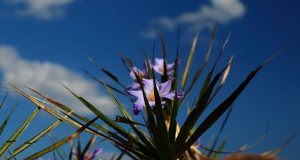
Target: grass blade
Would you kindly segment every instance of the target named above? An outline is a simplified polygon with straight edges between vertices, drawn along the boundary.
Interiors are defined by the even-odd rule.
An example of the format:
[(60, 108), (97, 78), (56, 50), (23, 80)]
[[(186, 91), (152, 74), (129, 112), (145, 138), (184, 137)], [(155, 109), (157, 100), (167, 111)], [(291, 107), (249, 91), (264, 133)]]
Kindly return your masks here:
[(175, 60), (174, 63), (175, 67), (174, 68), (174, 72), (173, 76), (174, 80), (172, 84), (172, 90), (176, 91), (175, 92), (175, 97), (173, 102), (172, 103), (172, 107), (170, 123), (169, 128), (169, 136), (171, 145), (173, 145), (174, 144), (177, 130), (177, 123), (176, 119), (178, 110), (178, 63), (177, 63), (179, 58), (178, 57), (179, 53), (179, 49), (180, 33), (180, 26), (178, 26), (177, 40)]
[[(116, 104), (120, 111), (123, 115), (128, 121), (131, 127), (142, 141), (145, 143), (146, 148), (147, 148), (153, 152), (154, 152), (154, 149), (153, 144), (149, 138), (142, 130), (135, 126), (137, 125), (134, 124), (141, 124), (139, 123), (134, 122), (131, 116), (120, 103), (116, 98), (108, 87), (104, 84), (105, 87), (109, 94)], [(121, 118), (120, 116), (119, 119)], [(142, 123), (141, 125), (143, 125)], [(124, 121), (124, 118), (123, 119)]]
[(116, 123), (117, 122), (119, 122), (132, 125), (137, 125), (145, 127), (148, 127), (146, 125), (135, 121), (129, 119), (125, 117), (117, 116), (115, 118)]
[[(120, 143), (123, 145), (120, 145), (126, 148), (127, 142), (126, 140), (125, 140), (117, 134), (96, 123), (93, 123), (92, 125), (107, 135), (101, 134), (98, 132), (94, 131), (94, 133), (95, 133), (113, 142), (113, 143), (120, 144)], [(86, 123), (90, 121), (89, 119), (81, 116), (73, 112), (69, 107), (64, 105), (65, 104), (60, 103), (49, 97), (44, 95), (37, 91), (31, 88), (28, 88), (31, 90), (47, 100), (56, 106), (62, 109), (67, 112), (68, 112), (72, 115), (73, 115)], [(79, 124), (79, 122), (74, 119), (67, 114), (63, 112), (63, 113), (75, 122)]]
[[(26, 87), (43, 98), (50, 102), (56, 106), (60, 109), (64, 111), (63, 113), (67, 115), (73, 115), (86, 123), (90, 121), (91, 120), (87, 118), (79, 115), (74, 112), (71, 108), (55, 100), (54, 99), (44, 95), (41, 93), (29, 87)], [(101, 131), (110, 135), (111, 136), (120, 140), (120, 137), (119, 137), (111, 132), (107, 129), (105, 127), (101, 126), (96, 123), (93, 123), (92, 125)]]
[(226, 140), (224, 141), (223, 141), (219, 147), (218, 146), (217, 153), (216, 152), (212, 158), (214, 160), (218, 160), (218, 158), (220, 154), (220, 151), (221, 153), (224, 148), (227, 142)]
[(82, 155), (84, 156), (87, 152), (89, 148), (93, 145), (96, 140), (96, 136), (94, 135), (93, 135), (88, 142), (84, 148), (81, 154)]
[(136, 140), (135, 138), (124, 129), (121, 127), (115, 122), (108, 117), (102, 112), (99, 110), (86, 100), (84, 98), (77, 95), (67, 87), (63, 84), (62, 85), (74, 96), (83, 104), (95, 114), (108, 125), (111, 127), (124, 137), (127, 138), (131, 138), (135, 140)]
[(263, 66), (264, 65), (262, 65), (258, 67), (247, 76), (246, 80), (243, 81), (235, 91), (208, 116), (200, 125), (186, 142), (185, 145), (179, 146), (181, 147), (177, 150), (177, 154), (181, 155), (180, 154), (182, 153), (197, 141), (198, 138), (219, 119), (222, 114), (228, 109), (240, 94), (246, 87), (255, 76), (260, 70)]
[[(150, 78), (153, 79), (154, 73), (152, 69), (151, 68), (151, 64), (150, 66), (149, 59), (147, 53), (145, 49), (143, 49), (145, 62), (146, 62), (146, 67), (149, 73)], [(136, 76), (137, 78), (137, 75)]]
[[(148, 159), (147, 157), (136, 151), (129, 148), (126, 141), (117, 134), (108, 130), (105, 128), (95, 123), (93, 123), (93, 126), (96, 126), (96, 128), (104, 132), (106, 134), (103, 134), (99, 132), (89, 128), (87, 128), (87, 131), (93, 134), (96, 134), (105, 138), (109, 140), (115, 144), (117, 144), (127, 149), (131, 152), (136, 153), (134, 154), (138, 155), (143, 158)], [(56, 117), (70, 124), (75, 127), (79, 128), (82, 127), (80, 123), (79, 122), (74, 120), (75, 119), (70, 119), (59, 116), (56, 112), (46, 107), (38, 102), (35, 97), (32, 96), (27, 94), (19, 89), (15, 86), (11, 84), (12, 87), (19, 93), (23, 96), (28, 99), (32, 102), (38, 106), (39, 106), (47, 112)], [(69, 108), (68, 107), (48, 97), (47, 96), (47, 100), (56, 105), (65, 109)], [(80, 117), (83, 121), (87, 121), (89, 119), (83, 118), (85, 117), (77, 116)], [(76, 114), (72, 111), (71, 109), (71, 114)], [(65, 115), (69, 115), (65, 112), (61, 112), (64, 113)]]
[[(211, 150), (214, 150), (222, 133), (229, 118), (232, 112), (233, 107), (234, 106), (230, 107), (221, 126), (212, 145)], [(207, 156), (209, 159), (212, 153), (210, 150), (207, 155)]]
[(162, 79), (162, 83), (168, 80), (168, 76), (167, 71), (168, 73), (167, 69), (166, 56), (166, 51), (165, 42), (162, 34), (160, 31), (160, 37), (162, 48), (163, 65), (164, 72), (163, 73)]
[[(130, 70), (131, 69), (128, 69), (133, 67), (133, 64), (129, 57), (127, 56), (123, 53), (119, 53), (119, 55), (121, 58), (122, 62), (126, 62), (124, 63), (125, 67), (125, 69), (126, 67), (129, 72)], [(129, 66), (127, 66), (128, 63)]]
[(103, 72), (113, 80), (122, 87), (125, 88), (127, 87), (122, 83), (120, 81), (116, 76), (109, 71), (99, 65), (93, 58), (90, 57), (88, 58), (91, 63), (93, 64), (99, 69)]
[(74, 139), (75, 138), (90, 125), (95, 122), (98, 118), (97, 116), (96, 118), (95, 118), (86, 124), (85, 125), (81, 125), (83, 126), (76, 131), (76, 132), (69, 136), (55, 143), (54, 144), (47, 147), (32, 155), (24, 159), (27, 160), (34, 160), (54, 150), (58, 148), (68, 142)]
[(213, 94), (210, 99), (208, 103), (209, 105), (210, 103), (215, 97), (217, 95), (224, 84), (229, 74), (231, 68), (233, 57), (231, 57), (227, 65), (225, 70), (221, 81), (218, 87)]
[(137, 75), (137, 73), (134, 73), (137, 78), (139, 85), (140, 83), (140, 88), (142, 91), (145, 105), (147, 117), (147, 123), (146, 123), (148, 127), (147, 128), (149, 133), (152, 138), (153, 143), (156, 144), (158, 139), (157, 134), (158, 136), (157, 129), (157, 128), (153, 113), (153, 112), (150, 106), (144, 89), (142, 79), (140, 79)]
[(6, 101), (8, 94), (8, 93), (7, 91), (4, 97), (1, 102), (0, 106), (0, 110), (3, 106), (5, 101)]
[(188, 77), (188, 75), (191, 65), (195, 52), (198, 38), (199, 34), (200, 33), (197, 33), (193, 40), (191, 49), (190, 50), (190, 51), (186, 65), (185, 69), (182, 76), (181, 83), (182, 88), (184, 88), (186, 84), (186, 81)]
[[(185, 98), (190, 92), (194, 85), (197, 81), (199, 77), (203, 71), (207, 64), (213, 48), (215, 38), (216, 30), (216, 25), (215, 25), (212, 30), (209, 46), (209, 47), (206, 53), (204, 62), (203, 63), (198, 69), (192, 79), (192, 81), (188, 88), (185, 92), (185, 94), (182, 100), (182, 102), (183, 102)], [(208, 79), (205, 82), (204, 87), (206, 84), (207, 86), (210, 80), (211, 75), (212, 77), (212, 70), (208, 75), (206, 79)]]
[(23, 151), (32, 145), (47, 134), (48, 133), (55, 128), (62, 122), (61, 120), (57, 120), (45, 129), (36, 135), (32, 137), (27, 141), (20, 146), (15, 149), (14, 150), (10, 156), (7, 158), (9, 159), (16, 156)]
[(38, 108), (34, 110), (31, 114), (23, 123), (11, 136), (1, 148), (0, 151), (0, 157), (2, 157), (16, 141), (21, 135), (29, 125), (40, 110), (40, 108)]
[(283, 143), (285, 144), (283, 144), (277, 149), (273, 152), (273, 155), (277, 155), (291, 142), (296, 136), (296, 134), (292, 135), (286, 142)]
[(190, 134), (193, 129), (193, 128), (200, 116), (205, 110), (207, 106), (207, 103), (212, 92), (214, 87), (224, 71), (224, 68), (222, 71), (217, 74), (204, 90), (202, 89), (199, 94), (198, 98), (194, 107), (189, 114), (184, 123), (181, 129), (175, 142), (174, 148), (176, 150), (185, 144), (186, 140), (190, 135)]
[[(105, 84), (103, 80), (101, 80), (96, 77), (92, 75), (86, 70), (84, 70), (85, 73), (97, 82), (102, 85), (104, 85)], [(107, 86), (108, 87), (113, 90), (125, 96), (127, 96), (127, 94), (120, 90), (110, 85), (106, 84)]]
[(132, 119), (131, 114), (126, 111), (126, 110), (117, 99), (113, 94), (106, 84), (104, 82), (104, 86), (107, 91), (112, 99), (113, 99), (118, 108), (124, 117), (125, 117), (132, 121)]
[[(42, 103), (48, 103), (44, 101), (46, 100), (41, 100), (24, 92), (15, 86), (11, 84), (10, 84), (17, 92), (26, 98), (33, 103), (38, 107), (41, 108), (48, 113), (61, 120), (62, 120), (71, 125), (74, 127), (78, 128), (83, 127), (80, 124), (74, 121), (67, 118), (61, 116), (55, 111), (47, 107), (43, 104)], [(87, 127), (87, 131), (93, 134), (97, 134), (96, 133), (92, 131), (88, 128)], [(43, 101), (42, 102), (41, 104), (39, 101)], [(59, 110), (63, 112), (65, 111)], [(67, 112), (66, 114), (68, 114)]]
[(0, 137), (3, 132), (12, 114), (13, 113), (17, 106), (17, 104), (16, 104), (8, 115), (5, 120), (1, 125), (0, 130)]
[(156, 111), (156, 118), (157, 122), (159, 143), (158, 146), (158, 150), (160, 154), (160, 159), (171, 159), (171, 145), (169, 136), (166, 125), (165, 120), (163, 113), (162, 107), (161, 100), (159, 93), (156, 86), (156, 80), (154, 76), (153, 79), (154, 77), (153, 81), (155, 101), (155, 106), (154, 110)]
[[(56, 155), (57, 153), (58, 156), (60, 160), (64, 160), (64, 156), (65, 158), (66, 156), (65, 152), (61, 149), (59, 148), (57, 148), (52, 151), (53, 155)], [(56, 137), (54, 136), (56, 135), (48, 134), (50, 138), (50, 139), (52, 142), (52, 144), (55, 144), (57, 141)], [(58, 158), (54, 158), (54, 159), (58, 159)]]

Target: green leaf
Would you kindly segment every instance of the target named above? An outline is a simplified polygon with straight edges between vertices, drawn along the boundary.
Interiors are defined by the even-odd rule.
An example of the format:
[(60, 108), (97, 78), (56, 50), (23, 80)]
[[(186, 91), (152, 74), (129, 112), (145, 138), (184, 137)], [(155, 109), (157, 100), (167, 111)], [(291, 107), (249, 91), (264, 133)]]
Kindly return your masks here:
[(93, 58), (90, 57), (88, 58), (91, 63), (93, 64), (108, 76), (118, 84), (122, 87), (125, 88), (127, 87), (121, 82), (120, 81), (117, 77), (118, 76), (116, 76), (109, 71), (99, 65)]
[(196, 142), (199, 137), (217, 121), (220, 117), (232, 104), (240, 94), (246, 87), (249, 83), (255, 76), (258, 72), (263, 66), (264, 65), (262, 65), (258, 67), (247, 76), (246, 80), (244, 80), (234, 92), (222, 103), (211, 113), (209, 115), (199, 126), (195, 131), (185, 143), (184, 145), (180, 146), (178, 150), (177, 151), (177, 156), (184, 152), (187, 149)]
[(210, 104), (215, 97), (217, 95), (224, 84), (228, 76), (229, 72), (231, 68), (233, 57), (231, 57), (227, 65), (225, 70), (221, 81), (219, 85), (216, 90), (215, 90), (213, 94), (209, 100), (208, 104)]
[[(149, 73), (150, 78), (153, 79), (154, 73), (152, 69), (151, 68), (151, 64), (150, 66), (149, 59), (147, 53), (145, 49), (143, 49), (144, 55), (145, 60), (147, 69)], [(136, 76), (137, 78), (137, 75)]]
[(132, 119), (131, 114), (126, 111), (126, 110), (117, 99), (113, 94), (106, 84), (104, 82), (104, 86), (107, 91), (111, 97), (114, 101), (120, 111), (124, 117), (125, 117), (132, 121)]
[(68, 158), (70, 160), (72, 160), (74, 148), (74, 145), (72, 141), (70, 141), (70, 146), (71, 144), (70, 149), (70, 150)]
[(167, 81), (168, 79), (167, 69), (166, 56), (166, 51), (165, 42), (162, 34), (160, 31), (160, 36), (162, 48), (163, 65), (164, 70), (162, 78), (162, 83)]
[(117, 123), (112, 120), (99, 110), (86, 100), (82, 97), (78, 96), (67, 87), (64, 85), (63, 85), (70, 93), (74, 95), (77, 99), (94, 113), (102, 120), (108, 125), (111, 127), (124, 137), (128, 139), (130, 139), (134, 141), (139, 147), (143, 147), (140, 149), (144, 149), (144, 151), (147, 151), (145, 147), (138, 142), (138, 140), (129, 133), (123, 128), (118, 125)]
[[(56, 149), (52, 151), (54, 153), (52, 154), (56, 156), (56, 152), (58, 155), (60, 160), (64, 160), (64, 156), (65, 158), (66, 156), (65, 152), (61, 149), (60, 148), (56, 148)], [(57, 141), (56, 137), (54, 135), (50, 134), (48, 134), (52, 142), (52, 144), (55, 144)], [(59, 159), (55, 157), (54, 159)]]
[(138, 160), (140, 159), (136, 157), (136, 155), (131, 154), (131, 153), (117, 145), (113, 145), (120, 150), (122, 152), (118, 158), (122, 158), (122, 154), (124, 153), (128, 156), (133, 160)]
[[(99, 79), (96, 77), (92, 75), (86, 70), (84, 70), (84, 72), (97, 82), (102, 85), (104, 85), (104, 81)], [(110, 85), (106, 84), (107, 86), (108, 87), (113, 90), (117, 92), (118, 93), (122, 94), (122, 95), (126, 96), (129, 95), (124, 92)]]
[(214, 155), (212, 159), (214, 160), (218, 160), (218, 158), (220, 154), (220, 151), (221, 153), (224, 148), (227, 142), (226, 139), (225, 142), (224, 140), (218, 148), (217, 151)]
[[(24, 92), (12, 84), (10, 84), (17, 92), (26, 98), (33, 103), (38, 107), (41, 108), (48, 113), (59, 119), (64, 121), (69, 124), (77, 128), (83, 127), (81, 126), (80, 125), (80, 124), (74, 121), (67, 118), (61, 116), (53, 110), (45, 106), (43, 103), (48, 103), (44, 101), (46, 100), (41, 100)], [(96, 133), (92, 131), (88, 128), (87, 127), (87, 131), (93, 134), (97, 134)], [(61, 110), (59, 111), (63, 112), (65, 111)], [(42, 103), (38, 102), (41, 101), (42, 101)], [(67, 112), (66, 114), (68, 114)]]
[(190, 135), (194, 126), (202, 113), (204, 112), (207, 106), (207, 103), (212, 92), (214, 87), (219, 79), (220, 79), (221, 75), (224, 71), (224, 69), (216, 75), (212, 81), (213, 82), (210, 82), (204, 91), (203, 93), (203, 87), (202, 90), (200, 92), (197, 100), (196, 103), (188, 116), (184, 122), (184, 123), (181, 129), (175, 142), (174, 148), (176, 150), (185, 144), (186, 140)]
[[(113, 94), (109, 88), (104, 84), (105, 87), (109, 94), (116, 104), (120, 111), (123, 115), (128, 121), (125, 122), (130, 122), (127, 124), (130, 124), (132, 129), (133, 129), (140, 139), (145, 143), (145, 147), (148, 148), (149, 151), (150, 149), (153, 155), (154, 149), (153, 145), (152, 143), (148, 136), (140, 129), (134, 124), (136, 124), (145, 126), (146, 125), (134, 122), (131, 116), (121, 104)], [(125, 120), (124, 118), (121, 119)], [(120, 116), (119, 119), (121, 118)]]
[(232, 110), (233, 106), (231, 107), (230, 107), (221, 126), (212, 145), (211, 149), (212, 150), (208, 152), (207, 156), (209, 159), (211, 155), (213, 150), (214, 150), (223, 131), (228, 120), (232, 112)]
[[(150, 106), (146, 95), (144, 90), (143, 83), (141, 78), (137, 76), (137, 73), (134, 73), (137, 78), (137, 80), (140, 86), (140, 88), (142, 91), (143, 96), (146, 110), (147, 118), (147, 128), (150, 135), (152, 139), (152, 141), (155, 147), (157, 143), (158, 141), (158, 139), (157, 134), (158, 136), (157, 130), (158, 132), (154, 117), (153, 112)], [(150, 71), (152, 71), (151, 69)]]
[(4, 97), (1, 102), (0, 106), (0, 110), (2, 108), (6, 99), (8, 95), (8, 93), (7, 91)]
[(288, 137), (288, 140), (286, 141), (278, 148), (273, 152), (273, 155), (277, 155), (291, 142), (296, 136), (296, 134), (292, 135), (289, 139)]
[(0, 157), (2, 157), (16, 141), (19, 137), (25, 130), (32, 121), (37, 114), (40, 110), (40, 108), (38, 108), (34, 110), (31, 114), (23, 123), (11, 136), (6, 142), (2, 147), (1, 145), (0, 152)]
[(223, 53), (229, 41), (231, 34), (230, 32), (226, 39), (221, 49), (218, 54), (214, 64), (212, 68), (212, 70), (214, 70), (218, 62), (221, 57), (221, 56)]
[(175, 67), (174, 68), (174, 73), (173, 75), (174, 79), (172, 83), (172, 89), (175, 93), (175, 96), (173, 101), (172, 102), (172, 107), (170, 123), (169, 128), (169, 136), (171, 145), (173, 145), (175, 141), (176, 134), (177, 128), (177, 123), (176, 119), (178, 110), (178, 62), (179, 58), (178, 57), (179, 53), (179, 49), (180, 33), (180, 25), (178, 28), (177, 38), (176, 53), (174, 63)]
[(198, 38), (199, 34), (200, 33), (197, 33), (193, 40), (191, 49), (190, 50), (190, 51), (186, 65), (185, 69), (182, 76), (181, 83), (182, 88), (184, 88), (186, 84), (186, 82), (188, 75), (191, 65), (195, 52)]
[(94, 135), (93, 135), (88, 142), (84, 148), (81, 154), (82, 155), (84, 156), (87, 152), (89, 148), (93, 145), (96, 140), (96, 136)]
[[(208, 51), (206, 53), (205, 59), (201, 66), (198, 68), (195, 74), (192, 79), (192, 81), (188, 88), (185, 92), (185, 94), (181, 102), (181, 104), (190, 92), (194, 85), (197, 81), (199, 77), (203, 71), (207, 64), (212, 51), (215, 38), (216, 30), (216, 25), (215, 25), (212, 30), (209, 46)], [(213, 71), (211, 71), (208, 75), (207, 77), (203, 88), (205, 88), (208, 84), (210, 81), (210, 79), (213, 73)]]
[[(123, 53), (119, 53), (119, 57), (120, 56), (123, 63), (124, 63), (125, 69), (126, 67), (129, 72), (130, 70), (131, 69), (128, 69), (133, 67), (133, 64), (129, 57), (127, 56)], [(129, 66), (127, 66), (128, 63)]]
[[(61, 109), (65, 111), (66, 115), (73, 115), (83, 121), (87, 123), (88, 122), (91, 120), (87, 118), (79, 115), (74, 112), (71, 108), (59, 102), (48, 96), (46, 96), (36, 90), (33, 89), (29, 87), (26, 87), (43, 98)], [(115, 138), (119, 139), (120, 141), (120, 137), (119, 137), (113, 133), (112, 133), (107, 129), (105, 127), (101, 126), (96, 123), (93, 123), (92, 125), (101, 131), (106, 133), (110, 135)]]
[(81, 147), (80, 134), (77, 139), (77, 149), (78, 159), (83, 159), (84, 155), (82, 155), (81, 151)]
[(158, 132), (158, 150), (160, 154), (160, 159), (171, 159), (171, 145), (169, 136), (165, 122), (165, 120), (162, 108), (161, 99), (158, 91), (156, 87), (156, 81), (155, 77), (153, 77), (153, 81), (155, 101), (155, 108), (154, 108), (156, 115), (156, 120)]
[[(45, 111), (66, 122), (70, 124), (75, 127), (80, 126), (80, 122), (79, 122), (74, 119), (70, 117), (66, 111), (70, 111), (71, 115), (74, 115), (80, 119), (86, 122), (86, 121), (90, 122), (89, 121), (87, 118), (80, 116), (75, 113), (68, 107), (54, 100), (49, 97), (45, 96), (40, 93), (36, 91), (33, 92), (35, 92), (44, 98), (44, 99), (49, 101), (60, 108), (61, 109), (65, 111), (61, 113), (63, 113), (72, 119), (61, 117), (51, 109), (47, 108), (42, 104), (41, 104), (37, 101), (35, 97), (32, 96), (25, 93), (12, 84), (11, 86), (16, 89), (15, 90), (25, 97), (38, 106), (42, 107)], [(141, 153), (135, 151), (128, 147), (127, 142), (126, 140), (125, 140), (117, 134), (107, 129), (106, 128), (95, 123), (92, 125), (106, 134), (103, 134), (99, 132), (89, 128), (87, 128), (87, 131), (93, 133), (91, 134), (96, 134), (105, 138), (116, 144), (117, 144), (142, 157), (144, 156), (140, 154)]]
[(32, 137), (27, 141), (15, 149), (14, 148), (13, 153), (6, 159), (9, 159), (16, 156), (17, 155), (32, 145), (47, 134), (48, 133), (56, 127), (62, 122), (61, 120), (57, 120), (45, 129), (43, 130), (39, 133)]
[(76, 132), (69, 136), (43, 149), (38, 152), (33, 154), (26, 158), (24, 159), (27, 160), (34, 160), (54, 150), (60, 147), (66, 143), (74, 139), (75, 138), (90, 125), (95, 122), (98, 118), (97, 116), (96, 118), (95, 118), (86, 124), (85, 125), (81, 125), (83, 126), (76, 131)]
[(8, 115), (5, 120), (1, 125), (0, 130), (0, 136), (1, 136), (4, 130), (7, 125), (8, 122), (12, 114), (13, 113), (17, 106), (17, 104), (16, 104)]
[(148, 127), (146, 125), (135, 121), (129, 119), (125, 117), (117, 116), (115, 118), (116, 123), (117, 122), (119, 122), (132, 125), (137, 125), (145, 127)]
[(67, 87), (63, 84), (62, 85), (74, 96), (84, 105), (89, 109), (102, 120), (108, 125), (114, 129), (124, 137), (127, 138), (131, 137), (131, 135), (125, 130), (112, 120), (108, 117), (102, 112), (99, 110), (86, 100), (84, 98), (77, 95)]

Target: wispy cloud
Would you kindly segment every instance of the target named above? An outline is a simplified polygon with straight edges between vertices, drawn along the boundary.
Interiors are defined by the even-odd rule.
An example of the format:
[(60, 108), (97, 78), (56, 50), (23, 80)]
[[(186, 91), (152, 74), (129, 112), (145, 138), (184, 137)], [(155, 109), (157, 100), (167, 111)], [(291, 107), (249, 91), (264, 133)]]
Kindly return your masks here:
[[(177, 28), (178, 24), (186, 26), (188, 32), (196, 32), (200, 31), (205, 28), (211, 27), (214, 23), (223, 24), (227, 24), (234, 20), (241, 18), (245, 14), (246, 8), (243, 3), (239, 0), (210, 0), (210, 5), (205, 4), (200, 6), (197, 11), (187, 12), (183, 13), (175, 17), (162, 16), (154, 19), (150, 22), (154, 28), (161, 29), (167, 31), (172, 31)], [(156, 38), (157, 34), (156, 30), (150, 29), (150, 30), (143, 32), (143, 36), (151, 39)]]
[(9, 5), (15, 8), (16, 8), (15, 11), (16, 15), (21, 16), (27, 16), (45, 20), (55, 18), (59, 18), (65, 15), (66, 10), (66, 6), (70, 4), (76, 0), (6, 0), (5, 2)]
[(49, 62), (43, 62), (35, 60), (27, 60), (20, 57), (19, 53), (14, 47), (5, 45), (0, 45), (0, 71), (2, 71), (2, 85), (6, 86), (8, 82), (14, 84), (22, 86), (25, 85), (30, 86), (36, 89), (41, 91), (51, 97), (56, 98), (67, 105), (71, 106), (76, 111), (85, 114), (89, 114), (91, 113), (87, 108), (80, 104), (76, 98), (70, 95), (70, 93), (60, 85), (61, 82), (70, 88), (76, 93), (84, 97), (100, 109), (105, 113), (111, 115), (115, 113), (115, 109), (114, 104), (110, 98), (101, 94), (97, 89), (97, 84), (94, 82), (86, 79), (79, 74), (61, 65), (55, 63)]

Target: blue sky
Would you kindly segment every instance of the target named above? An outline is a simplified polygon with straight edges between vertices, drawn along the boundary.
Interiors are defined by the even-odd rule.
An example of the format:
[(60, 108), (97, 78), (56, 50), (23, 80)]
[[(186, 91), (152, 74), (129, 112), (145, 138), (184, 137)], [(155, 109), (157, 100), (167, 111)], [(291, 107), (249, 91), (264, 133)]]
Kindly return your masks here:
[[(88, 1), (78, 0), (45, 1), (39, 0), (0, 0), (0, 72), (1, 84), (5, 85), (8, 81), (20, 85), (30, 85), (71, 105), (77, 105), (59, 83), (64, 82), (80, 94), (85, 96), (96, 104), (107, 104), (104, 106), (114, 106), (101, 87), (99, 87), (82, 72), (83, 67), (102, 77), (109, 82), (107, 78), (88, 62), (87, 57), (91, 56), (102, 66), (119, 75), (126, 84), (130, 84), (130, 79), (122, 67), (117, 53), (122, 51), (132, 58), (135, 63), (141, 65), (143, 56), (142, 47), (151, 52), (154, 40), (158, 45), (157, 30), (162, 31), (165, 38), (170, 62), (175, 51), (176, 27), (179, 22), (182, 26), (181, 38), (181, 57), (185, 62), (191, 41), (196, 32), (200, 32), (199, 48), (197, 50), (193, 68), (199, 65), (197, 58), (201, 61), (207, 48), (211, 24), (217, 21), (218, 27), (215, 47), (213, 52), (215, 56), (228, 33), (232, 32), (231, 40), (223, 58), (222, 64), (226, 63), (227, 58), (233, 55), (237, 58), (247, 56), (233, 66), (227, 83), (217, 101), (219, 102), (235, 88), (245, 77), (248, 72), (277, 50), (284, 50), (281, 54), (263, 69), (236, 102), (230, 121), (224, 134), (231, 142), (228, 146), (228, 150), (233, 150), (256, 139), (263, 131), (267, 122), (270, 121), (270, 130), (268, 138), (253, 150), (255, 152), (264, 151), (278, 147), (290, 136), (300, 131), (299, 122), (300, 107), (299, 96), (300, 83), (299, 61), (300, 57), (298, 39), (300, 35), (299, 12), (297, 7), (300, 3), (296, 1), (249, 1), (231, 0), (181, 1), (177, 0), (173, 1), (106, 1), (92, 0)], [(300, 140), (297, 136), (280, 155), (289, 159), (296, 159), (296, 149), (300, 147)], [(10, 103), (17, 101), (26, 106), (23, 112), (29, 112), (33, 107), (22, 98), (13, 96)], [(212, 128), (203, 138), (204, 143), (208, 141), (210, 134), (214, 134), (217, 128)], [(104, 110), (111, 115), (117, 114), (112, 107), (105, 107)], [(86, 110), (77, 107), (77, 111), (86, 114)], [(157, 44), (156, 55), (160, 56), (160, 48)], [(58, 127), (58, 133), (64, 133)], [(90, 91), (91, 88), (100, 88), (96, 90)], [(130, 105), (124, 100), (130, 110)], [(44, 114), (44, 121), (48, 120)]]

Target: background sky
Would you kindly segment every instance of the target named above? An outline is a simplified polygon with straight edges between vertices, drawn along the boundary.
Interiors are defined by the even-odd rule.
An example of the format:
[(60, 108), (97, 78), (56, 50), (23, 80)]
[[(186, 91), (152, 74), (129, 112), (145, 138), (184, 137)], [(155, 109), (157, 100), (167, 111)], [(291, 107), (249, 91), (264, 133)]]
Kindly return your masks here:
[[(165, 37), (169, 61), (173, 60), (176, 46), (176, 31), (178, 23), (182, 26), (181, 35), (180, 55), (185, 63), (192, 39), (196, 32), (200, 32), (200, 38), (193, 65), (193, 72), (202, 61), (209, 42), (211, 26), (215, 21), (218, 25), (215, 45), (212, 58), (216, 55), (227, 35), (232, 32), (231, 38), (221, 63), (223, 66), (231, 55), (240, 60), (233, 66), (226, 85), (212, 106), (212, 108), (224, 99), (246, 76), (248, 72), (277, 50), (283, 52), (263, 69), (234, 104), (233, 112), (223, 136), (229, 140), (226, 150), (235, 150), (245, 144), (252, 144), (265, 130), (268, 120), (270, 124), (268, 138), (250, 152), (261, 152), (277, 148), (291, 136), (300, 131), (300, 101), (300, 72), (299, 35), (299, 1), (271, 1), (210, 0), (198, 1), (194, 0), (182, 1), (177, 0), (167, 1), (133, 1), (65, 0), (0, 0), (0, 76), (2, 85), (6, 86), (8, 82), (21, 86), (28, 85), (33, 87), (72, 106), (76, 106), (75, 110), (83, 114), (90, 114), (87, 110), (79, 106), (75, 99), (60, 85), (61, 82), (65, 84), (97, 105), (102, 106), (102, 110), (113, 117), (117, 112), (112, 101), (108, 97), (104, 90), (83, 73), (82, 69), (86, 69), (108, 82), (111, 81), (88, 62), (87, 57), (91, 56), (102, 66), (117, 74), (125, 84), (130, 84), (130, 78), (120, 62), (118, 52), (125, 52), (137, 65), (141, 66), (143, 57), (142, 47), (152, 53), (153, 42), (156, 42), (155, 56), (160, 57), (160, 47), (157, 35), (158, 31), (162, 31)], [(34, 107), (23, 98), (10, 93), (10, 101), (6, 104), (3, 112), (8, 112), (14, 102), (19, 102), (19, 109), (15, 116), (20, 117), (10, 122), (14, 127), (25, 119), (25, 114), (30, 113)], [(297, 152), (300, 147), (300, 139), (298, 135), (279, 155), (288, 159), (297, 159)], [(40, 121), (36, 122), (26, 131), (25, 138), (30, 137), (31, 133), (52, 120), (46, 113), (42, 113)], [(205, 145), (212, 135), (216, 133), (218, 127), (214, 127), (200, 139)], [(66, 132), (71, 133), (71, 128), (67, 131), (62, 127), (58, 127), (54, 132), (60, 137), (67, 136)], [(30, 152), (36, 151), (45, 141), (31, 148)], [(131, 110), (131, 104), (123, 98), (123, 102)], [(179, 119), (184, 119), (185, 113), (184, 108)], [(9, 135), (14, 130), (9, 128), (5, 134)], [(193, 98), (191, 95), (188, 102), (192, 103)], [(2, 89), (1, 96), (6, 92)], [(5, 120), (1, 115), (0, 120)], [(1, 142), (6, 140), (1, 137)], [(110, 153), (111, 147), (107, 147)], [(202, 80), (196, 87), (201, 85)]]

